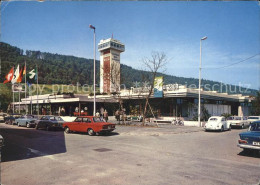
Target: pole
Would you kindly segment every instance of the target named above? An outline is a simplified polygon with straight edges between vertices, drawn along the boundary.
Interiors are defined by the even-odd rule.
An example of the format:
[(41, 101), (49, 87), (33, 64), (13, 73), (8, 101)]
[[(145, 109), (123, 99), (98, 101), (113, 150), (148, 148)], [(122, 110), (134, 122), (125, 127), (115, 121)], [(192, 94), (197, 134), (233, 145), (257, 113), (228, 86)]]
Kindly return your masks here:
[(198, 109), (198, 119), (200, 128), (202, 126), (201, 123), (201, 119), (200, 121), (201, 117), (201, 72), (202, 56), (202, 40), (206, 40), (207, 38), (206, 36), (200, 39), (200, 58), (199, 73), (199, 94)]
[(27, 98), (26, 100), (27, 96), (27, 91), (26, 78), (26, 69), (27, 71), (26, 64), (26, 60), (25, 62), (25, 106), (26, 114), (28, 114), (27, 105)]
[(39, 108), (38, 95), (38, 68), (36, 64), (36, 68), (37, 82), (37, 114), (39, 117)]
[(19, 91), (19, 115), (20, 113), (20, 89)]
[(14, 112), (14, 88), (12, 83), (12, 85), (13, 97), (13, 114)]
[(95, 81), (96, 75), (96, 66), (95, 68), (96, 64), (95, 66), (96, 54), (96, 45), (95, 47), (96, 43), (95, 39), (96, 41), (95, 28), (94, 31), (94, 84), (93, 82), (94, 86), (94, 105), (93, 116), (95, 116), (96, 112), (96, 84), (95, 83), (96, 79)]
[(198, 109), (198, 118), (200, 128), (201, 126), (201, 117), (200, 119), (201, 113), (201, 62), (202, 48), (201, 43), (202, 45), (202, 40), (200, 40), (200, 59), (199, 74), (199, 94)]
[(30, 100), (31, 108), (31, 116), (32, 114), (32, 96), (31, 87), (29, 87), (29, 92), (30, 90), (29, 94), (31, 95), (31, 102)]

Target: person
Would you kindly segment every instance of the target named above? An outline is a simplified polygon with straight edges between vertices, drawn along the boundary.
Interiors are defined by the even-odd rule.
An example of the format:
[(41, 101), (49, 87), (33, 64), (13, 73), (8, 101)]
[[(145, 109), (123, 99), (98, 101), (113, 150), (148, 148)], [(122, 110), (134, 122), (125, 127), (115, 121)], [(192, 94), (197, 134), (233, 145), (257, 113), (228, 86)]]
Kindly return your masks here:
[(61, 116), (65, 116), (65, 108), (63, 106), (61, 109)]
[(96, 115), (96, 117), (100, 117), (100, 114), (97, 110)]
[(120, 118), (120, 116), (119, 111), (118, 109), (115, 113), (115, 117), (118, 122)]
[(105, 108), (105, 112), (104, 110), (103, 114), (104, 119), (107, 123), (108, 119), (108, 113)]

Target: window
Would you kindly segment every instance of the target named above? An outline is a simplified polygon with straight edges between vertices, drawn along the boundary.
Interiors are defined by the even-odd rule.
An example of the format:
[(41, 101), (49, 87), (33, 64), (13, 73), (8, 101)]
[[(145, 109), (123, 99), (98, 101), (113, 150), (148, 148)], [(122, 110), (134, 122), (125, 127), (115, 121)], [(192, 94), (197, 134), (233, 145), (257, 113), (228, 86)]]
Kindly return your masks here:
[(242, 120), (241, 117), (234, 117), (234, 120)]
[(225, 118), (222, 118), (221, 121), (226, 121)]
[(82, 118), (77, 118), (76, 117), (75, 122), (82, 122)]
[(50, 117), (51, 122), (52, 121), (55, 121), (55, 117)]
[(257, 124), (252, 124), (249, 129), (251, 131), (260, 131), (260, 124), (259, 123)]
[(217, 118), (211, 118), (210, 121), (217, 121)]
[(83, 118), (83, 122), (90, 123), (91, 123), (91, 120), (88, 118)]
[(102, 122), (103, 120), (103, 119), (98, 117), (94, 117), (93, 120), (95, 122)]

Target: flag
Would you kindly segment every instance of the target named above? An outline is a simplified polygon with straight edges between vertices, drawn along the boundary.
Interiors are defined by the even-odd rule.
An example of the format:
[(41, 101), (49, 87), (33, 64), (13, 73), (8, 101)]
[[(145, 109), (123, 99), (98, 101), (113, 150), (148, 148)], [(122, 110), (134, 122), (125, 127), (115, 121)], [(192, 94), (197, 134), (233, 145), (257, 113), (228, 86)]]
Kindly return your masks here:
[(23, 72), (23, 75), (27, 74), (26, 73), (26, 62), (25, 64)]
[(12, 81), (13, 84), (17, 82), (17, 80), (19, 77), (19, 71), (20, 73), (19, 68), (19, 63), (18, 66), (14, 73), (11, 83)]
[(91, 25), (89, 25), (90, 28), (95, 30), (95, 27)]
[(25, 67), (26, 66), (22, 67), (21, 72), (20, 70), (19, 76), (17, 80), (17, 83), (21, 83), (22, 81), (22, 80), (24, 73)]
[(12, 67), (8, 74), (4, 77), (7, 79), (3, 82), (4, 84), (9, 82), (13, 79), (14, 71), (14, 67)]
[(29, 86), (34, 82), (35, 82), (36, 79), (37, 81), (37, 75), (38, 77), (37, 73), (37, 69), (35, 69), (31, 70), (28, 74), (27, 72), (27, 82)]

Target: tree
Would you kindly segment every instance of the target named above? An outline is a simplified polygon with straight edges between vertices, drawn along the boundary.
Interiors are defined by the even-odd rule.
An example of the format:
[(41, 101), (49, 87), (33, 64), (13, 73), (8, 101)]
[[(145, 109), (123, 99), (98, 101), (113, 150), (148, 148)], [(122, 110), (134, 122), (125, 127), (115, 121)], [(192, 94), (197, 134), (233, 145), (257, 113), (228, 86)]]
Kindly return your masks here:
[(167, 62), (167, 60), (166, 55), (162, 52), (152, 52), (151, 54), (151, 58), (144, 58), (143, 57), (142, 62), (147, 70), (151, 73), (150, 74), (147, 79), (150, 86), (147, 87), (148, 91), (147, 95), (145, 97), (145, 103), (143, 111), (143, 125), (144, 125), (147, 112), (147, 108), (149, 103), (149, 100), (153, 92), (154, 86), (154, 82), (155, 78), (160, 70), (164, 68)]

